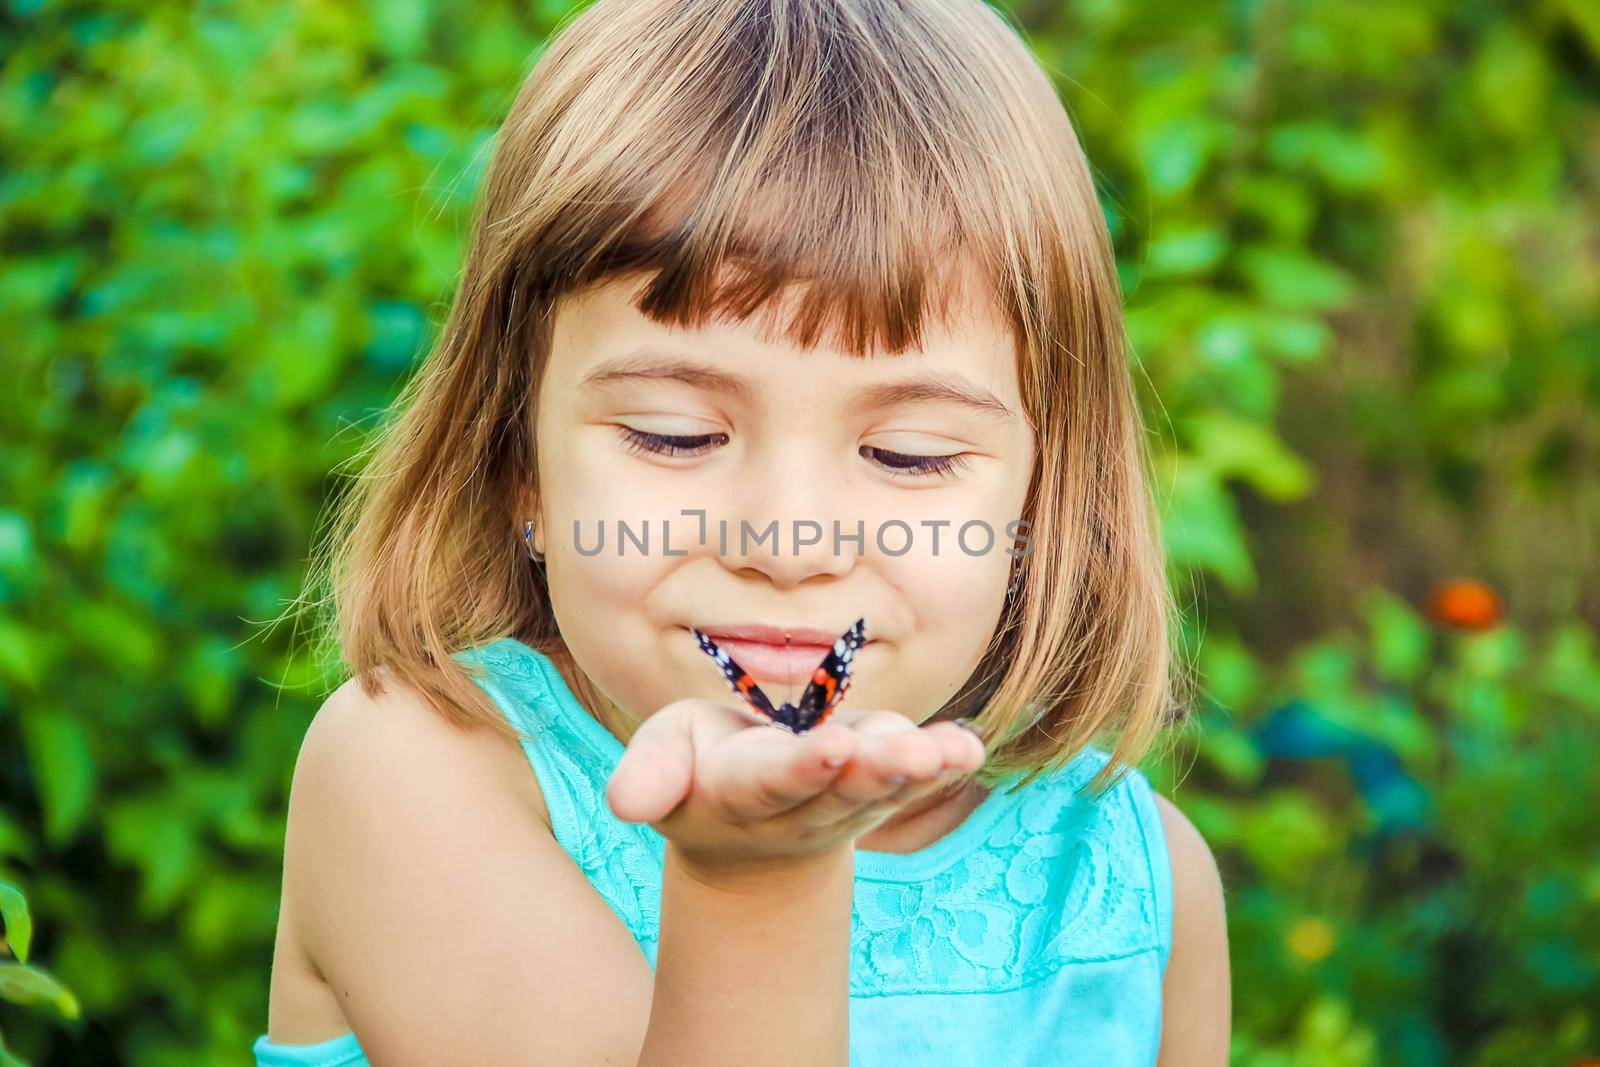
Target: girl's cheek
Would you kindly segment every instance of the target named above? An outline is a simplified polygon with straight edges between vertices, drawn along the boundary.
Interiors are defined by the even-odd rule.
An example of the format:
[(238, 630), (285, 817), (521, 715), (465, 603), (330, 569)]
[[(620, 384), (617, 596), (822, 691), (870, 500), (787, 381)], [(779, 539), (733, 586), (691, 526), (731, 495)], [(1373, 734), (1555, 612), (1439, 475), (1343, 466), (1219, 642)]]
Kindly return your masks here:
[(1016, 517), (1006, 509), (1021, 505), (996, 496), (967, 500), (968, 510), (943, 516), (951, 525), (940, 528), (937, 551), (933, 550), (931, 529), (918, 529), (919, 543), (927, 551), (881, 562), (916, 622), (917, 638), (906, 650), (917, 662), (906, 664), (913, 676), (923, 680), (915, 700), (930, 713), (952, 697), (979, 663), (1003, 611), (1014, 560), (1005, 551), (1011, 544), (1006, 535), (1006, 524)]
[[(603, 550), (591, 558), (572, 553), (562, 562), (559, 575), (551, 573), (552, 583), (574, 596), (591, 596), (610, 602), (625, 598), (638, 588), (650, 559), (633, 554), (618, 557), (608, 529)], [(579, 539), (588, 540), (595, 536), (592, 528)]]
[(658, 634), (641, 604), (652, 588), (650, 577), (640, 572), (658, 561), (634, 556), (617, 557), (608, 533), (607, 551), (589, 559), (569, 553), (561, 558), (548, 560), (547, 567), (553, 611), (567, 647), (589, 678), (633, 715), (647, 715), (677, 694), (659, 694), (659, 666), (655, 661)]

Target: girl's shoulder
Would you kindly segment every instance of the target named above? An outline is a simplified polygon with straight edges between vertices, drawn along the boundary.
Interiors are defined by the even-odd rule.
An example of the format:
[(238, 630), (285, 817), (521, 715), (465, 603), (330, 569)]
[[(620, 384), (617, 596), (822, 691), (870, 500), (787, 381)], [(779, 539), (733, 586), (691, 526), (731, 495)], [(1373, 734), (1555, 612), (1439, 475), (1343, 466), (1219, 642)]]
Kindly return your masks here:
[[(549, 835), (549, 816), (515, 745), (489, 729), (463, 729), (448, 722), (417, 692), (387, 672), (378, 671), (376, 691), (369, 693), (356, 678), (345, 682), (325, 699), (307, 728), (295, 760), (285, 830), (282, 888), (269, 1003), (269, 1030), (278, 1043), (302, 1044), (347, 1027), (339, 1000), (322, 974), (369, 949), (349, 909), (373, 915), (398, 893), (421, 897), (429, 890), (415, 879), (420, 873), (456, 867), (469, 870), (490, 826), (509, 834)], [(436, 852), (429, 857), (429, 841), (444, 841), (458, 853)], [(394, 856), (409, 856), (413, 863), (392, 864)]]
[[(436, 1049), (461, 1038), (464, 1020), (476, 1018), (486, 1003), (538, 1004), (548, 1015), (514, 1034), (530, 1044), (582, 1015), (581, 990), (638, 986), (643, 967), (604, 904), (574, 871), (544, 820), (536, 784), (516, 743), (486, 726), (459, 727), (438, 713), (422, 695), (386, 676), (372, 694), (353, 681), (331, 694), (310, 725), (296, 762), (286, 830), (280, 940), (307, 964), (284, 972), (305, 980), (275, 984), (269, 1012), (269, 1045), (315, 1043), (340, 1025), (341, 999), (329, 994), (353, 981), (367, 983), (362, 1003), (363, 1041), (375, 1034), (374, 1057), (401, 1027)], [(504, 1062), (506, 1048), (470, 1059)], [(437, 973), (463, 976), (441, 988)]]
[(516, 743), (488, 727), (460, 727), (445, 719), (422, 694), (392, 672), (381, 667), (374, 671), (375, 690), (370, 693), (356, 677), (345, 681), (324, 700), (307, 728), (296, 761), (295, 778), (332, 778), (350, 788), (358, 784), (377, 789), (398, 769), (406, 768), (410, 776), (425, 774), (447, 781), (457, 776), (496, 785), (497, 791), (531, 807), (548, 828), (550, 817), (539, 791), (527, 781), (526, 764)]

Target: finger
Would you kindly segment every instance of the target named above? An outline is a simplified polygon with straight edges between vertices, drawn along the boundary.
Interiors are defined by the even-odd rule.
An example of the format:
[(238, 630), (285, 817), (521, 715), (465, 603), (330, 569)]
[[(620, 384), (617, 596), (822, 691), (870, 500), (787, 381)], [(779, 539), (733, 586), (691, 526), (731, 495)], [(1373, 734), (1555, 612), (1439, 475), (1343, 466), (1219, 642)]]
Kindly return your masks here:
[(899, 787), (890, 795), (840, 815), (831, 825), (834, 831), (848, 834), (858, 838), (894, 816), (897, 811), (921, 801), (931, 795), (944, 792), (953, 797), (959, 790), (961, 784), (954, 780), (956, 772), (947, 772), (928, 781), (918, 782), (909, 781)]
[(923, 731), (935, 741), (939, 748), (944, 770), (962, 773), (969, 773), (981, 767), (987, 756), (987, 749), (977, 734), (953, 721), (943, 721), (922, 726)]
[(946, 721), (923, 726), (920, 731), (930, 737), (939, 748), (944, 761), (939, 772), (927, 779), (908, 779), (891, 793), (844, 816), (835, 824), (837, 828), (849, 828), (854, 834), (864, 834), (905, 805), (915, 803), (942, 791), (954, 791), (964, 788), (959, 780), (983, 767), (988, 751), (977, 733), (953, 721)]
[(684, 701), (666, 706), (644, 721), (635, 733), (619, 761), (606, 787), (606, 801), (619, 819), (636, 823), (654, 823), (669, 815), (687, 795), (693, 780), (695, 749), (691, 728), (692, 702)]
[(939, 762), (936, 748), (905, 716), (883, 711), (857, 720), (851, 726), (861, 738), (861, 749), (829, 789), (790, 810), (783, 818), (797, 825), (832, 825), (890, 800), (912, 781), (930, 779), (937, 773)]
[(917, 724), (908, 717), (900, 713), (887, 710), (877, 710), (865, 713), (852, 720), (850, 724), (858, 733), (869, 735), (891, 734), (917, 729)]
[(832, 789), (788, 812), (784, 818), (797, 824), (858, 825), (863, 832), (898, 807), (950, 784), (951, 778), (981, 768), (986, 752), (976, 735), (952, 722), (921, 728), (904, 716), (891, 712), (874, 712), (854, 720), (852, 725), (863, 737), (863, 749)]
[(928, 736), (909, 718), (894, 712), (872, 712), (853, 723), (862, 740), (861, 747), (852, 763), (841, 776), (834, 790), (844, 801), (868, 802), (891, 794), (904, 783), (928, 780), (938, 774), (944, 762), (937, 739)]
[(729, 817), (741, 822), (762, 821), (790, 810), (829, 788), (856, 752), (859, 743), (855, 733), (843, 725), (826, 724), (799, 736), (767, 727), (752, 728), (749, 744), (731, 744), (720, 750), (718, 763), (707, 766), (702, 778), (707, 795), (721, 803)]

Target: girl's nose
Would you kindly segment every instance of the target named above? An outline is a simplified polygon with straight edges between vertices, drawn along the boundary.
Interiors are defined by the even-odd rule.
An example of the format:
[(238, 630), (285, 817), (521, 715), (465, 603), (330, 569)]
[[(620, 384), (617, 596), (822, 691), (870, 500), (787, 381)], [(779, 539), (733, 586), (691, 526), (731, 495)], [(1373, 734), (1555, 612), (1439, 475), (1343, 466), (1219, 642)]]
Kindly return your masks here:
[(838, 578), (851, 572), (865, 546), (859, 516), (850, 515), (843, 474), (791, 452), (771, 463), (757, 466), (731, 495), (734, 504), (729, 510), (726, 551), (719, 550), (724, 567), (761, 576), (780, 589), (791, 589), (809, 580)]

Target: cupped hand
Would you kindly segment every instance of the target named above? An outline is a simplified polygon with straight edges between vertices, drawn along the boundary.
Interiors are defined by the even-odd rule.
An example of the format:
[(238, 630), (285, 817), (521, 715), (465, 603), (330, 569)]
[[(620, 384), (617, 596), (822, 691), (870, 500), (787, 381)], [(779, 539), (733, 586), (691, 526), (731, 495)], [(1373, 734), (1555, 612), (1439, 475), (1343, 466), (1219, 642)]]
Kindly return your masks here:
[(951, 721), (921, 726), (895, 711), (873, 711), (845, 723), (833, 720), (798, 736), (771, 725), (751, 710), (699, 700), (683, 700), (666, 706), (643, 722), (632, 738), (606, 789), (607, 802), (619, 819), (653, 825), (688, 860), (708, 868), (814, 856), (849, 845), (903, 805), (982, 765), (986, 753), (980, 738)]

